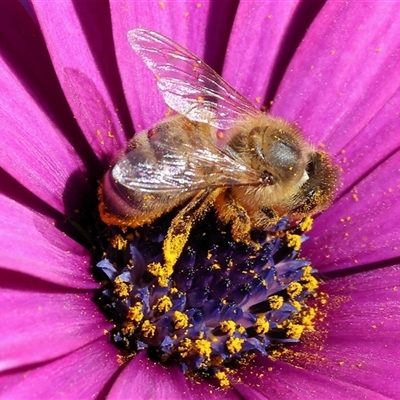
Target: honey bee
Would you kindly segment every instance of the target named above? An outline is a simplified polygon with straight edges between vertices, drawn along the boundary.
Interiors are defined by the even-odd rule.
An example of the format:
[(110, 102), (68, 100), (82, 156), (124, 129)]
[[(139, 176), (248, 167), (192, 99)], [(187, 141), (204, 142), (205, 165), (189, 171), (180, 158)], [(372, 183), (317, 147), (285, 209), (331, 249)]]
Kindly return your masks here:
[(182, 252), (193, 226), (213, 207), (222, 223), (230, 224), (234, 240), (250, 243), (250, 232), (254, 229), (267, 231), (284, 216), (294, 219), (299, 219), (326, 209), (332, 201), (338, 176), (337, 171), (326, 153), (314, 149), (306, 142), (297, 128), (284, 120), (263, 113), (234, 89), (216, 72), (188, 50), (161, 34), (146, 29), (134, 29), (127, 34), (133, 49), (154, 74), (166, 104), (178, 114), (163, 120), (148, 130), (140, 132), (129, 143), (126, 150), (106, 174), (100, 189), (100, 212), (102, 220), (108, 224), (134, 228), (149, 224), (167, 212), (180, 207), (169, 228), (163, 244), (164, 266), (173, 267)]

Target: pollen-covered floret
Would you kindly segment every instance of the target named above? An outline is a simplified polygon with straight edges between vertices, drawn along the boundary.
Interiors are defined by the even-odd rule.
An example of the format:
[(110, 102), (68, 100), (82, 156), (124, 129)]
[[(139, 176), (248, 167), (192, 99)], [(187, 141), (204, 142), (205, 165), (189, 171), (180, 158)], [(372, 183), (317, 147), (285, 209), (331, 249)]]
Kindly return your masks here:
[[(209, 218), (200, 223), (189, 239), (188, 243), (173, 270), (163, 269), (162, 242), (169, 225), (161, 224), (140, 229), (133, 234), (130, 230), (123, 231), (110, 227), (110, 241), (103, 260), (96, 265), (108, 281), (98, 298), (102, 308), (115, 325), (110, 338), (128, 357), (134, 356), (137, 352), (146, 349), (151, 356), (162, 362), (179, 362), (186, 373), (204, 372), (219, 380), (221, 386), (229, 386), (229, 366), (253, 353), (268, 355), (269, 350), (282, 343), (298, 341), (305, 330), (312, 330), (316, 311), (306, 305), (306, 299), (318, 288), (318, 283), (308, 262), (298, 258), (298, 252), (304, 237), (301, 225), (293, 228), (284, 219), (269, 233), (255, 232), (253, 236), (256, 246), (234, 242), (230, 236), (230, 230), (223, 226), (215, 227), (215, 219)], [(303, 224), (305, 229), (311, 225), (309, 221)]]

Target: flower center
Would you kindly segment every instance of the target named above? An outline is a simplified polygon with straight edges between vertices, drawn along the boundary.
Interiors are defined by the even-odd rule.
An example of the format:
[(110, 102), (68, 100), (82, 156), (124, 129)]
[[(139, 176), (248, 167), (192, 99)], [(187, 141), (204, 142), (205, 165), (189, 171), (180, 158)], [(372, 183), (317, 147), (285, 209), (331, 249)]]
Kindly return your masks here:
[(155, 225), (134, 230), (109, 227), (104, 259), (97, 263), (104, 285), (98, 298), (103, 311), (115, 326), (110, 335), (112, 340), (128, 359), (143, 349), (161, 362), (178, 362), (186, 373), (203, 372), (218, 379), (222, 386), (229, 385), (226, 373), (228, 367), (256, 353), (267, 355), (270, 350), (282, 343), (298, 342), (304, 330), (312, 329), (314, 309), (306, 304), (306, 299), (315, 292), (319, 282), (312, 276), (313, 270), (308, 262), (298, 257), (301, 244), (304, 239), (303, 233), (309, 229), (311, 222), (308, 218), (295, 227), (290, 226), (288, 220), (282, 219), (274, 229), (268, 232), (254, 232), (252, 245), (233, 242), (229, 227), (218, 223), (213, 215), (209, 215), (196, 225), (182, 254), (172, 271), (167, 271), (162, 264), (162, 243), (171, 219), (165, 216)]

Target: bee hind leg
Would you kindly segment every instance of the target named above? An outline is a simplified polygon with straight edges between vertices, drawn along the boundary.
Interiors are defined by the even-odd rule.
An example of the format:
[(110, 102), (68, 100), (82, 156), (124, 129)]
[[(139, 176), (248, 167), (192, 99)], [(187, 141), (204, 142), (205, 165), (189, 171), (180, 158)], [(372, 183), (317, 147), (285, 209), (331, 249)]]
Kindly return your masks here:
[(228, 192), (223, 192), (217, 199), (215, 203), (215, 207), (217, 211), (219, 217), (222, 222), (226, 224), (231, 223), (232, 225), (231, 230), (233, 239), (239, 242), (243, 242), (247, 244), (251, 244), (250, 232), (252, 227), (251, 219), (249, 215), (243, 206), (236, 201)]
[(203, 217), (207, 212), (219, 193), (218, 190), (211, 191), (207, 190), (204, 190), (197, 193), (184, 208), (180, 210), (178, 214), (173, 219), (169, 228), (163, 244), (164, 267), (172, 271), (173, 268), (182, 252), (185, 245), (186, 244), (191, 230), (196, 221)]

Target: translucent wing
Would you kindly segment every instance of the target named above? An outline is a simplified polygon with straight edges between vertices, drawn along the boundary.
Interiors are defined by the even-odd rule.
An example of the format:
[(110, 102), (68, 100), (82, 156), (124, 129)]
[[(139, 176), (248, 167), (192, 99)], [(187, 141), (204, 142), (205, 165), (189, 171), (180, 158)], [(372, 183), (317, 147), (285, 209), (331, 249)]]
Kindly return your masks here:
[(195, 134), (184, 135), (180, 134), (174, 134), (173, 131), (157, 133), (145, 144), (135, 148), (126, 154), (117, 162), (112, 171), (113, 179), (128, 189), (142, 192), (155, 193), (167, 192), (165, 193), (198, 191), (204, 189), (239, 185), (243, 186), (259, 185), (263, 183), (259, 174), (241, 160), (214, 147), (203, 135)]
[(234, 89), (216, 72), (196, 56), (170, 39), (156, 32), (143, 29), (136, 29), (128, 32), (128, 38), (131, 46), (157, 78), (157, 83), (166, 103), (169, 107), (193, 121), (208, 123), (218, 129), (229, 129), (233, 124), (249, 115), (258, 115), (263, 113)]

